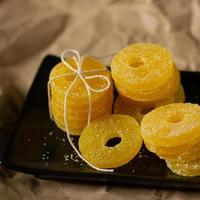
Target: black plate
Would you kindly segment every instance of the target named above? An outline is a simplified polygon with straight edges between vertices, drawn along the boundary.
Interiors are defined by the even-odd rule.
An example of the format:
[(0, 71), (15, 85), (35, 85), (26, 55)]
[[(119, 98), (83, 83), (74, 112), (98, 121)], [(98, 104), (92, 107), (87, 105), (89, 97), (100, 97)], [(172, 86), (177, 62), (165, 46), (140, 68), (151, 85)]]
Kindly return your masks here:
[[(82, 181), (89, 181), (101, 183), (107, 183), (125, 185), (136, 185), (165, 187), (191, 189), (200, 189), (200, 177), (188, 178), (175, 175), (167, 168), (165, 162), (160, 159), (143, 148), (136, 158), (126, 165), (117, 169), (112, 173), (104, 173), (93, 170), (84, 163), (76, 156), (66, 139), (65, 133), (58, 129), (49, 118), (47, 100), (47, 90), (46, 86), (49, 73), (53, 66), (61, 60), (54, 56), (47, 56), (43, 61), (41, 65), (30, 90), (12, 131), (8, 136), (6, 144), (5, 144), (1, 154), (1, 161), (4, 166), (19, 171), (29, 173), (42, 178), (55, 179), (62, 179)], [(182, 83), (185, 89), (187, 100), (189, 102), (200, 103), (200, 72), (181, 72), (182, 79)], [(74, 142), (77, 142), (77, 138), (74, 136)]]

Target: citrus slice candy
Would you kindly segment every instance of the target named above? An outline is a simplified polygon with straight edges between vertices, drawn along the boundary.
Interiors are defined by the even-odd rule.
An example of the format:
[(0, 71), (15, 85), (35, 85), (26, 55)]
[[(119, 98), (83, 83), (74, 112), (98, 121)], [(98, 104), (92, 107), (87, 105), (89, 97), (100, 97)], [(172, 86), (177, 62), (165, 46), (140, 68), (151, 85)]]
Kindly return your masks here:
[(141, 88), (137, 90), (135, 90), (129, 87), (124, 84), (119, 83), (115, 81), (115, 84), (117, 89), (119, 93), (133, 100), (138, 101), (155, 101), (163, 99), (173, 95), (178, 89), (180, 86), (180, 74), (178, 70), (174, 67), (174, 73), (172, 73), (171, 77), (162, 85), (158, 86), (151, 90), (148, 90)]
[(118, 96), (115, 101), (114, 106), (114, 113), (119, 114), (124, 114), (129, 115), (133, 117), (140, 123), (145, 114), (146, 114), (156, 108), (161, 106), (177, 102), (184, 102), (185, 99), (184, 90), (182, 86), (179, 87), (179, 88), (172, 97), (168, 97), (168, 98), (157, 101), (147, 102), (143, 102), (133, 101), (133, 100), (128, 98), (121, 95)]
[(111, 70), (112, 76), (115, 82), (119, 84), (122, 83), (133, 90), (135, 93), (140, 92), (141, 88), (145, 90), (153, 90), (162, 85), (165, 84), (168, 79), (172, 76), (173, 72), (174, 65), (172, 59), (172, 57), (169, 51), (155, 44), (142, 43), (138, 43), (129, 46), (123, 49), (116, 55), (114, 57), (111, 64)]
[(162, 158), (172, 161), (192, 161), (200, 158), (200, 142), (195, 143), (197, 144), (191, 145), (187, 145), (189, 146), (185, 148), (185, 150), (180, 153), (173, 155), (160, 154), (159, 156)]
[[(62, 62), (58, 64), (52, 69), (49, 79), (50, 78), (51, 79), (55, 77), (60, 75), (69, 74), (70, 72), (70, 75), (56, 79), (51, 82), (51, 88), (52, 92), (56, 90), (56, 96), (59, 96), (59, 99), (64, 100), (64, 96), (67, 89), (73, 80), (74, 80), (75, 76), (70, 69), (68, 69)], [(106, 67), (97, 60), (93, 58), (89, 57), (85, 57), (82, 64), (82, 71), (87, 70), (88, 72), (82, 74), (87, 75), (102, 75), (106, 76), (111, 82), (111, 77), (110, 72)], [(79, 77), (71, 89), (68, 96), (68, 102), (73, 102), (76, 104), (82, 102), (88, 102), (88, 94), (85, 86), (83, 82)], [(100, 89), (105, 87), (106, 85), (106, 81), (100, 78), (92, 78), (94, 79), (90, 79), (86, 80), (89, 85), (93, 88), (96, 89)], [(97, 93), (93, 92), (93, 99), (94, 101), (104, 95), (107, 91), (103, 91), (105, 92)], [(68, 59), (67, 62), (72, 65), (75, 69), (76, 67), (75, 60), (73, 59)], [(91, 72), (89, 72), (93, 70), (102, 70), (104, 71)], [(111, 86), (109, 87), (112, 87), (112, 83)]]
[(200, 137), (200, 107), (198, 104), (184, 103), (175, 103), (173, 104), (169, 104), (155, 109), (144, 116), (141, 123), (142, 136), (144, 141), (154, 146), (160, 146), (169, 147), (182, 145), (187, 144), (195, 140)]
[[(106, 115), (99, 118), (95, 120), (85, 128), (81, 134), (79, 141), (79, 147), (80, 151), (84, 158), (97, 167), (104, 168), (115, 168), (123, 165), (127, 163), (136, 156), (140, 149), (142, 145), (142, 139), (140, 133), (140, 129), (139, 125), (135, 119), (129, 116), (123, 115), (118, 115), (112, 114), (114, 115)], [(109, 140), (116, 138), (119, 140), (117, 144), (113, 146), (108, 145)]]
[(200, 176), (200, 159), (198, 159), (193, 161), (187, 162), (174, 162), (167, 160), (166, 159), (166, 163), (168, 167), (173, 173), (183, 176)]

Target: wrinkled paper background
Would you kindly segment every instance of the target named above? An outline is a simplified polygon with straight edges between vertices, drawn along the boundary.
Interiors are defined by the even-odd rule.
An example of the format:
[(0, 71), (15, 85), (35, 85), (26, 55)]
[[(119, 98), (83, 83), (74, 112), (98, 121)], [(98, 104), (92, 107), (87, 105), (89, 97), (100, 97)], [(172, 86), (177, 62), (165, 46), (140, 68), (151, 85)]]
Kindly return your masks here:
[[(73, 48), (79, 50), (81, 53), (101, 56), (111, 54), (116, 52), (123, 47), (135, 42), (151, 42), (158, 43), (168, 48), (172, 51), (175, 62), (180, 69), (195, 70), (200, 70), (200, 1), (196, 0), (102, 0), (16, 0), (0, 0), (0, 136), (1, 142), (12, 121), (18, 109), (19, 109), (41, 61), (49, 53), (58, 55), (65, 49)], [(128, 187), (117, 187), (93, 185), (65, 182), (40, 180), (34, 177), (24, 174), (11, 171), (0, 167), (0, 200), (16, 200), (20, 199), (37, 200), (64, 200), (113, 199), (117, 200), (126, 199), (134, 199), (149, 200), (166, 199), (175, 200), (200, 199), (200, 193), (196, 192), (189, 192)]]

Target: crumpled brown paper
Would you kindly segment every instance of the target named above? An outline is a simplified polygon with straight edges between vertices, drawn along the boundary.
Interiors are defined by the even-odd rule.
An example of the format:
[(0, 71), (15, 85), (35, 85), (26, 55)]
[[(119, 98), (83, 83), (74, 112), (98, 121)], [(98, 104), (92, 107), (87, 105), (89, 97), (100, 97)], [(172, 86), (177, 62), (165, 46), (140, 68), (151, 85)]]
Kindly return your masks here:
[[(59, 55), (63, 50), (72, 48), (78, 50), (82, 53), (98, 56), (111, 54), (116, 52), (123, 47), (135, 42), (153, 42), (158, 43), (168, 48), (172, 51), (176, 65), (181, 69), (194, 70), (200, 71), (200, 1), (196, 0), (129, 0), (72, 0), (50, 0), (46, 1), (34, 0), (20, 0), (16, 1), (8, 0), (0, 0), (0, 92), (0, 120), (13, 119), (13, 118), (22, 101), (21, 94), (25, 95), (32, 81), (36, 71), (43, 57), (48, 54), (55, 54)], [(0, 199), (5, 200), (15, 200), (22, 199), (33, 200), (54, 200), (79, 199), (83, 200), (94, 199), (113, 199), (117, 200), (126, 199), (135, 199), (148, 200), (165, 199), (176, 200), (199, 199), (199, 192), (189, 192), (128, 187), (121, 187), (93, 185), (65, 182), (41, 180), (26, 174), (12, 172), (6, 169), (0, 168)], [(0, 126), (6, 128), (5, 123)]]

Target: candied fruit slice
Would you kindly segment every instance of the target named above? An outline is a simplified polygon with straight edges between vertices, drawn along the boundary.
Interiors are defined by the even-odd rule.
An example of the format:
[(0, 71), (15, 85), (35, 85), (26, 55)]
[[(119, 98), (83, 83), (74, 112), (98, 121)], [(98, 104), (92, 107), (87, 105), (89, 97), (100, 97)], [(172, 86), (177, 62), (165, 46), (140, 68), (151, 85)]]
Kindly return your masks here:
[(145, 142), (155, 146), (161, 146), (168, 147), (181, 145), (190, 143), (190, 142), (195, 140), (200, 137), (200, 107), (198, 104), (184, 103), (175, 103), (173, 104), (169, 104), (155, 109), (144, 116), (141, 122), (141, 126), (142, 136)]
[[(74, 118), (70, 118), (70, 116), (68, 116), (68, 120), (67, 123), (68, 121), (68, 126), (74, 127), (78, 127), (83, 128), (87, 125), (88, 118), (87, 117), (84, 119)], [(92, 121), (93, 120), (103, 115), (107, 114), (111, 114), (112, 110), (112, 108), (110, 107), (106, 109), (101, 113), (99, 113), (95, 115), (92, 114), (91, 117)], [(59, 113), (54, 112), (53, 115), (53, 117), (55, 121), (59, 121), (59, 123), (64, 125), (64, 115), (63, 115)]]
[(115, 101), (114, 106), (114, 113), (119, 114), (124, 114), (129, 115), (133, 117), (140, 123), (145, 114), (146, 114), (156, 108), (161, 106), (177, 102), (184, 102), (184, 91), (182, 86), (180, 86), (176, 93), (171, 97), (157, 101), (145, 102), (138, 102), (128, 98), (121, 95), (118, 96)]
[(129, 101), (125, 100), (124, 102), (124, 97), (118, 96), (115, 101), (114, 106), (114, 113), (119, 114), (125, 114), (131, 116), (137, 120), (140, 123), (144, 115), (155, 108), (154, 105), (150, 105), (144, 104), (145, 105), (139, 104), (136, 103), (138, 102)]
[[(85, 79), (88, 84), (94, 89), (101, 89), (106, 86), (107, 82), (101, 78), (97, 77), (89, 79), (87, 79), (87, 76), (96, 75), (103, 75), (108, 78), (111, 82), (110, 86), (107, 90), (100, 92), (91, 92), (91, 101), (92, 111), (91, 115), (92, 120), (102, 115), (111, 113), (113, 98), (113, 86), (111, 78), (110, 71), (102, 64), (97, 60), (93, 58), (89, 57), (84, 57), (82, 64), (82, 72)], [(51, 93), (50, 105), (54, 121), (58, 124), (58, 127), (64, 127), (64, 99), (67, 89), (70, 85), (74, 79), (76, 75), (62, 63), (58, 63), (52, 70), (48, 79), (52, 79), (58, 76), (62, 76), (62, 77), (52, 80), (50, 89)], [(76, 80), (76, 81), (69, 92), (67, 99), (67, 105), (66, 105), (68, 117), (68, 126), (72, 128), (83, 129), (87, 125), (88, 115), (88, 103), (89, 105), (88, 93), (85, 85), (79, 77)], [(73, 68), (77, 68), (75, 61), (72, 57), (66, 60)], [(62, 75), (68, 74), (67, 76), (63, 76)], [(95, 72), (92, 70), (97, 70)]]
[[(139, 125), (135, 119), (129, 116), (123, 115), (118, 115), (114, 114), (112, 115), (106, 115), (99, 118), (95, 120), (85, 128), (81, 134), (79, 141), (79, 147), (80, 151), (85, 159), (86, 159), (96, 167), (105, 168), (113, 168), (121, 166), (127, 163), (136, 156), (140, 149), (142, 145), (142, 139), (140, 133), (140, 129)], [(108, 142), (113, 138), (120, 138), (120, 142), (113, 146), (108, 145)]]
[(200, 142), (195, 143), (197, 144), (191, 145), (185, 148), (185, 150), (180, 153), (175, 155), (170, 155), (162, 154), (158, 155), (162, 158), (172, 161), (192, 161), (200, 158)]
[[(87, 120), (88, 118), (88, 110), (83, 112), (84, 111), (75, 111), (68, 109), (67, 110), (67, 117), (72, 120)], [(91, 114), (92, 118), (95, 117), (100, 116), (106, 113), (111, 113), (112, 109), (112, 102), (107, 103), (109, 104), (99, 106), (99, 108), (95, 110), (92, 110)], [(63, 109), (57, 108), (57, 106), (55, 105), (53, 106), (52, 107), (52, 114), (55, 115), (61, 119), (65, 118), (64, 117), (64, 113)]]
[(173, 72), (173, 68), (174, 64), (172, 60), (172, 57), (169, 51), (155, 44), (142, 43), (138, 43), (129, 46), (123, 49), (116, 55), (114, 57), (111, 64), (111, 70), (112, 76), (115, 82), (119, 83), (123, 83), (125, 85), (130, 87), (135, 93), (139, 92), (142, 88), (146, 90), (153, 90), (162, 85), (172, 76)]
[(179, 71), (175, 68), (174, 67), (174, 72), (171, 77), (167, 80), (166, 81), (163, 85), (155, 87), (156, 88), (152, 90), (148, 90), (141, 88), (140, 88), (137, 90), (130, 88), (130, 86), (120, 83), (116, 81), (115, 82), (116, 87), (119, 93), (133, 100), (138, 101), (154, 101), (163, 99), (173, 95), (178, 89), (180, 86), (180, 75)]
[[(101, 105), (105, 105), (113, 101), (114, 96), (112, 90), (110, 90), (110, 92), (105, 93), (102, 97), (95, 101), (92, 97), (91, 99), (91, 103), (93, 110), (99, 109)], [(84, 104), (82, 104), (82, 102), (74, 104), (74, 102), (70, 102), (68, 100), (66, 106), (72, 110), (77, 111), (86, 111), (88, 110), (88, 106), (89, 102), (84, 102)], [(53, 94), (51, 98), (51, 103), (58, 105), (59, 107), (63, 109), (64, 105), (64, 98), (62, 99), (57, 98), (56, 94)]]
[(200, 176), (200, 159), (197, 159), (197, 160), (186, 162), (174, 162), (167, 160), (166, 159), (166, 163), (168, 167), (173, 173), (183, 176)]
[[(89, 70), (87, 71), (96, 70), (103, 70), (105, 71), (91, 72), (87, 72), (83, 74), (85, 75), (102, 75), (106, 76), (111, 82), (111, 78), (110, 71), (96, 59), (89, 57), (85, 57), (82, 64), (82, 70)], [(88, 103), (88, 94), (86, 88), (84, 84), (80, 78), (78, 78), (74, 85), (71, 89), (68, 96), (68, 101), (71, 102), (77, 103), (84, 102)], [(74, 79), (76, 75), (71, 75), (63, 77), (53, 80), (51, 83), (51, 90), (56, 91), (56, 95), (60, 95), (59, 99), (60, 97), (63, 101), (66, 90)], [(70, 69), (68, 69), (62, 62), (58, 64), (52, 69), (52, 70), (50, 74), (50, 79), (55, 77), (61, 75), (68, 73), (71, 73)], [(91, 79), (88, 79), (87, 82), (92, 88), (97, 89), (103, 88), (105, 87), (107, 83), (103, 79), (99, 78), (95, 78)], [(98, 99), (106, 93), (108, 92), (106, 91), (99, 93), (92, 92), (93, 97), (93, 101)], [(67, 62), (70, 63), (75, 69), (75, 63), (74, 59), (68, 59)], [(112, 83), (110, 87), (112, 88)]]
[(187, 151), (188, 150), (190, 150), (193, 145), (194, 144), (190, 143), (182, 145), (177, 146), (169, 147), (156, 146), (148, 143), (148, 142), (145, 141), (145, 145), (148, 150), (156, 154), (160, 157), (164, 159), (175, 158), (177, 158), (178, 155)]

